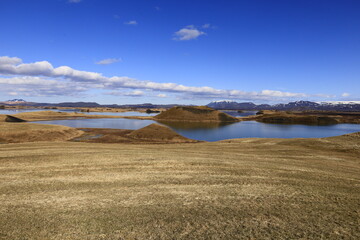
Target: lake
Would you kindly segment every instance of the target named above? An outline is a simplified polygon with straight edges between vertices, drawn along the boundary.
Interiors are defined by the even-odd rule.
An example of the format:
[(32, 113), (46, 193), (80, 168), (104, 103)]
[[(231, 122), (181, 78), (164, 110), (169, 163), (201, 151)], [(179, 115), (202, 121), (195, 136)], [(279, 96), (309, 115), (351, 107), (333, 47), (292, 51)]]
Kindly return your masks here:
[[(340, 124), (323, 126), (270, 124), (253, 121), (246, 121), (229, 124), (209, 123), (195, 123), (173, 122), (162, 122), (160, 123), (167, 126), (184, 136), (192, 139), (210, 141), (215, 141), (234, 138), (312, 138), (336, 136), (360, 131), (360, 124)], [(78, 128), (102, 128), (125, 129), (130, 129), (135, 130), (157, 122), (150, 120), (124, 119), (88, 119), (66, 120), (42, 121), (36, 123), (63, 125)]]

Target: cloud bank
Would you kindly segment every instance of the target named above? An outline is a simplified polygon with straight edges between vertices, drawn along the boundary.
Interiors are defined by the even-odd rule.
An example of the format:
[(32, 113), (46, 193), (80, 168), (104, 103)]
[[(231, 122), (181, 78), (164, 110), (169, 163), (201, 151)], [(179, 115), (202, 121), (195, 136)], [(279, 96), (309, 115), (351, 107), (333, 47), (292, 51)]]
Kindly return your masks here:
[[(100, 89), (111, 92), (105, 94), (128, 96), (145, 96), (144, 89), (148, 93), (160, 97), (166, 97), (170, 93), (180, 95), (179, 98), (196, 99), (209, 99), (220, 98), (244, 100), (284, 100), (294, 98), (302, 98), (314, 96), (303, 93), (297, 93), (269, 90), (263, 90), (259, 92), (249, 92), (238, 90), (230, 90), (218, 89), (206, 86), (200, 87), (187, 86), (175, 83), (160, 83), (152, 81), (144, 81), (124, 76), (118, 76), (108, 77), (104, 76), (100, 73), (76, 70), (68, 66), (53, 67), (48, 61), (42, 61), (30, 63), (23, 63), (21, 58), (4, 56), (0, 58), (0, 81), (1, 91), (17, 93), (21, 93), (26, 96), (40, 96), (77, 95), (93, 89)], [(133, 92), (123, 92), (127, 89)]]

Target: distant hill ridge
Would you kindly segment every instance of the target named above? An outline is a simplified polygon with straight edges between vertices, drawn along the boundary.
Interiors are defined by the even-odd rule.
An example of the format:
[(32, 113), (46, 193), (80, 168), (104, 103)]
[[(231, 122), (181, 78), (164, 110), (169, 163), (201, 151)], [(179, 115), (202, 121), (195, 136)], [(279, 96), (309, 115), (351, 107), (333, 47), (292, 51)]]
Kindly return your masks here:
[(82, 107), (99, 107), (120, 108), (151, 108), (149, 109), (156, 108), (170, 108), (176, 106), (182, 106), (184, 105), (174, 104), (153, 104), (149, 103), (137, 104), (126, 104), (122, 105), (114, 104), (102, 104), (102, 105), (95, 102), (73, 102), (51, 103), (44, 103), (28, 102), (22, 99), (11, 99), (13, 100), (4, 101), (0, 102), (0, 105), (20, 105), (24, 106), (43, 107), (75, 107), (73, 108)]

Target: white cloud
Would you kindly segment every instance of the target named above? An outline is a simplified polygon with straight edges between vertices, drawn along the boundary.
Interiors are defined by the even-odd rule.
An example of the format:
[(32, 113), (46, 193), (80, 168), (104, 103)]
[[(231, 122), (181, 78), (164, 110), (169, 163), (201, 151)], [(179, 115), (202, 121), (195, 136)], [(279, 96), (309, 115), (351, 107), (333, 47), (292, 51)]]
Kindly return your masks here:
[(144, 96), (144, 92), (139, 90), (136, 90), (128, 92), (120, 91), (112, 91), (105, 94), (109, 95), (120, 96), (135, 97), (139, 97)]
[(50, 63), (46, 61), (38, 62), (27, 64), (17, 64), (21, 62), (12, 63), (8, 64), (9, 63), (2, 64), (1, 61), (2, 60), (0, 57), (0, 72), (3, 74), (7, 74), (28, 75), (49, 75), (53, 68), (51, 64)]
[(277, 97), (307, 97), (307, 95), (302, 93), (294, 93), (286, 92), (271, 90), (262, 90), (260, 93), (260, 95), (266, 96)]
[(96, 63), (96, 64), (101, 65), (107, 65), (112, 64), (118, 62), (119, 62), (122, 60), (118, 58), (107, 58), (109, 59), (104, 59), (97, 62)]
[(12, 94), (28, 96), (77, 96), (81, 93), (89, 89), (92, 86), (86, 86), (86, 84), (62, 81), (60, 81), (57, 79), (51, 79), (42, 77), (25, 76), (21, 77), (4, 78), (0, 77), (0, 81), (1, 91), (7, 92), (7, 94)]
[(4, 57), (0, 57), (0, 65), (12, 65), (19, 64), (23, 61), (19, 58), (15, 57), (2, 56)]
[(166, 98), (168, 96), (165, 94), (158, 94), (157, 97), (162, 98)]
[(202, 35), (207, 34), (204, 32), (202, 32), (197, 29), (192, 25), (188, 25), (190, 26), (187, 26), (174, 33), (174, 37), (173, 40), (183, 41), (195, 39)]
[(69, 3), (78, 3), (82, 1), (83, 0), (68, 0)]
[[(165, 97), (167, 93), (176, 93), (183, 94), (190, 98), (222, 98), (248, 100), (274, 100), (311, 97), (316, 96), (303, 93), (295, 93), (270, 90), (263, 90), (259, 92), (247, 92), (239, 90), (232, 90), (216, 89), (208, 86), (198, 87), (187, 86), (175, 83), (161, 83), (150, 81), (143, 81), (124, 76), (105, 77), (100, 73), (83, 71), (77, 70), (67, 66), (62, 66), (54, 68), (51, 63), (45, 61), (30, 63), (22, 63), (21, 58), (0, 57), (0, 75), (12, 76), (10, 78), (0, 77), (0, 81), (1, 91), (12, 92), (25, 92), (29, 94), (46, 95), (71, 95), (79, 92), (84, 92), (91, 89), (97, 89), (110, 90), (121, 95), (134, 96), (141, 96), (145, 94), (140, 90), (149, 90), (163, 92), (157, 95), (159, 97)], [(131, 89), (134, 91), (128, 93), (118, 92), (125, 89)]]
[(344, 93), (340, 96), (345, 97), (349, 97), (350, 95), (351, 94), (344, 92), (346, 93)]
[(126, 22), (123, 24), (130, 25), (137, 25), (138, 24), (137, 21), (133, 20)]
[(139, 90), (134, 90), (134, 91), (123, 94), (126, 96), (130, 96), (137, 97), (145, 95), (144, 94), (144, 92)]

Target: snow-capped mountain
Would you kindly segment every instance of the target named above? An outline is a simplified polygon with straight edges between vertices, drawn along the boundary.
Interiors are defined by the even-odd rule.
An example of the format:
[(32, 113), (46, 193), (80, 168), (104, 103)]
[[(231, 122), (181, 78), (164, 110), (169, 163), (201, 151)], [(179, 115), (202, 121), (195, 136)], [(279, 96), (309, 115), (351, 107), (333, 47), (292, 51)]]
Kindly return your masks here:
[(217, 109), (240, 110), (300, 110), (313, 110), (336, 111), (360, 111), (360, 101), (342, 101), (322, 102), (300, 101), (271, 105), (263, 104), (259, 105), (249, 102), (244, 102), (240, 103), (233, 101), (227, 101), (221, 100), (223, 101), (214, 101), (208, 104), (207, 106)]
[(14, 99), (10, 100), (7, 100), (7, 102), (27, 102), (25, 100), (21, 99)]
[(8, 100), (2, 103), (9, 104), (19, 104), (26, 103), (26, 101), (22, 99), (10, 99), (12, 100)]

